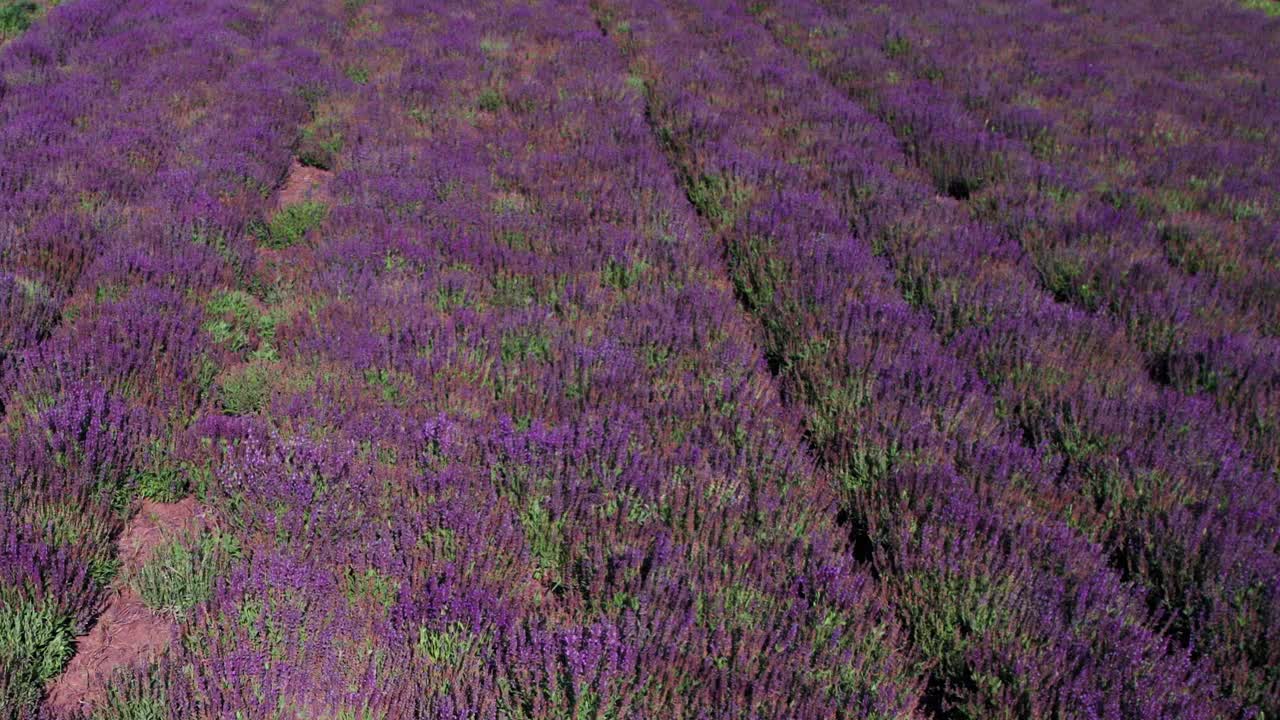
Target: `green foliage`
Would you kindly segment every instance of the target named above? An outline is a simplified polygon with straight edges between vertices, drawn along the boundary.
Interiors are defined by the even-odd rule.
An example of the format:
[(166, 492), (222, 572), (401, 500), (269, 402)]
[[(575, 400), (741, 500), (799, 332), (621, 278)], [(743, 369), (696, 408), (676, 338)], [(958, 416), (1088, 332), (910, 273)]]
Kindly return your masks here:
[(32, 23), (38, 11), (38, 6), (33, 2), (22, 0), (9, 0), (5, 2), (0, 2), (0, 37), (12, 37), (26, 30)]
[(209, 318), (203, 326), (214, 342), (238, 353), (253, 349), (251, 357), (261, 360), (274, 360), (278, 356), (274, 344), (277, 325), (285, 319), (284, 313), (278, 309), (263, 311), (259, 310), (252, 296), (244, 291), (232, 290), (215, 294), (206, 305), (206, 314)]
[(503, 273), (494, 277), (494, 291), (492, 299), (492, 304), (497, 307), (527, 307), (533, 304), (538, 298), (538, 293), (533, 278), (524, 275)]
[(1095, 460), (1107, 458), (1112, 451), (1106, 436), (1091, 431), (1090, 427), (1085, 421), (1074, 418), (1069, 407), (1064, 410), (1061, 417), (1052, 422), (1046, 433), (1053, 444), (1073, 464), (1086, 466)]
[(563, 539), (564, 518), (553, 519), (549, 511), (544, 508), (539, 500), (535, 499), (528, 509), (520, 517), (524, 529), (526, 541), (537, 565), (534, 575), (535, 579), (550, 579), (554, 588), (559, 586), (558, 579), (567, 560)]
[(504, 38), (488, 36), (484, 36), (480, 41), (479, 46), (482, 52), (489, 56), (499, 56), (505, 54), (510, 48), (510, 42)]
[[(90, 576), (98, 586), (105, 586), (114, 578), (119, 566), (116, 556), (111, 526), (92, 515), (84, 513), (82, 506), (75, 500), (63, 497), (46, 499), (25, 504), (24, 519), (41, 529), (45, 541), (61, 547), (76, 548), (78, 552), (88, 554), (88, 570)], [(125, 485), (106, 487), (105, 491), (111, 494), (117, 510), (121, 511), (128, 506), (131, 498)], [(0, 588), (0, 601), (4, 600), (3, 588)]]
[(449, 528), (439, 527), (425, 532), (416, 543), (418, 548), (428, 550), (432, 556), (440, 557), (451, 563), (456, 559), (459, 546), (455, 531)]
[(843, 491), (851, 496), (878, 485), (888, 478), (903, 455), (895, 441), (886, 448), (873, 443), (859, 442), (849, 449), (847, 459), (839, 463), (834, 471)]
[(152, 440), (146, 458), (134, 472), (132, 485), (139, 497), (159, 502), (174, 502), (185, 496), (189, 490), (188, 479), (185, 464), (173, 457), (171, 447), (162, 441)]
[(395, 603), (400, 585), (396, 579), (382, 573), (375, 568), (368, 568), (362, 574), (348, 569), (344, 579), (344, 591), (349, 602), (353, 604), (372, 603), (388, 609)]
[(416, 379), (412, 374), (389, 368), (372, 368), (365, 370), (364, 375), (365, 382), (378, 391), (383, 401), (398, 407), (406, 405), (412, 397), (412, 392), (416, 384)]
[(367, 83), (369, 79), (369, 71), (361, 65), (348, 65), (344, 71), (347, 78), (358, 85), (362, 85)]
[(170, 464), (160, 464), (139, 471), (136, 476), (137, 492), (140, 497), (162, 503), (169, 503), (176, 502), (187, 494), (188, 488), (185, 475), (179, 466)]
[(1092, 311), (1097, 309), (1101, 303), (1101, 297), (1096, 288), (1089, 283), (1083, 266), (1072, 258), (1059, 257), (1046, 259), (1042, 264), (1041, 275), (1045, 286), (1059, 302), (1077, 302)]
[[(733, 242), (729, 248), (729, 259), (732, 278), (738, 295), (751, 312), (758, 313), (773, 308), (777, 287), (785, 287), (791, 275), (782, 261), (773, 255), (773, 241), (768, 238), (754, 236), (742, 242)], [(771, 333), (778, 329), (770, 327)]]
[(271, 372), (269, 366), (259, 363), (254, 363), (242, 367), (225, 378), (222, 383), (221, 396), (223, 411), (229, 415), (240, 416), (255, 414), (263, 409), (269, 399), (271, 390)]
[(657, 343), (646, 343), (641, 350), (641, 355), (647, 367), (651, 370), (664, 367), (673, 356), (675, 354), (673, 348), (669, 345)]
[(217, 378), (219, 371), (217, 362), (206, 352), (202, 352), (197, 359), (191, 380), (197, 391), (197, 395), (202, 399), (208, 396), (209, 392)]
[(974, 636), (978, 636), (999, 619), (997, 606), (991, 602), (994, 591), (990, 578), (979, 576), (970, 577), (959, 574), (947, 576), (919, 573), (913, 578), (920, 602), (907, 605), (907, 613), (918, 613), (911, 625), (918, 645), (926, 657), (939, 659), (943, 674), (960, 674), (965, 666), (965, 651)]
[(215, 580), (241, 553), (239, 544), (233, 537), (215, 532), (205, 532), (194, 538), (184, 536), (157, 547), (153, 555), (131, 580), (131, 584), (151, 609), (180, 616), (208, 598), (212, 592)]
[(397, 251), (393, 250), (388, 250), (384, 257), (383, 267), (388, 272), (402, 272), (410, 267), (410, 261)]
[(1208, 270), (1218, 273), (1231, 270), (1222, 266), (1217, 257), (1218, 247), (1218, 238), (1199, 233), (1188, 227), (1176, 224), (1167, 224), (1160, 227), (1160, 236), (1165, 248), (1166, 254), (1172, 264), (1190, 274), (1196, 274)]
[(872, 389), (868, 380), (855, 375), (847, 378), (843, 383), (828, 379), (822, 381), (825, 387), (820, 391), (815, 392), (816, 397), (811, 399), (810, 405), (813, 409), (807, 421), (807, 430), (814, 446), (821, 449), (831, 447), (847, 439), (849, 428), (857, 426), (857, 414), (871, 403)]
[(471, 633), (462, 622), (453, 622), (444, 630), (436, 631), (424, 626), (420, 627), (418, 641), (416, 645), (416, 654), (428, 664), (450, 668), (457, 668), (468, 653), (480, 644), (480, 638)]
[(477, 100), (477, 105), (479, 109), (487, 112), (496, 112), (500, 110), (504, 103), (503, 97), (496, 88), (486, 88), (479, 96)]
[[(98, 286), (95, 290), (95, 302), (99, 304), (103, 304), (120, 300), (125, 296), (128, 291), (128, 287), (121, 283), (111, 283)], [(31, 294), (29, 290), (27, 294)]]
[(514, 250), (528, 251), (532, 250), (532, 245), (529, 241), (525, 233), (513, 230), (506, 230), (499, 234), (499, 241), (508, 247)]
[(910, 39), (904, 36), (896, 34), (886, 38), (883, 46), (883, 50), (886, 55), (891, 58), (898, 58), (907, 56), (911, 53), (912, 45)]
[(35, 300), (49, 297), (49, 293), (42, 282), (36, 279), (32, 279), (21, 276), (15, 276), (14, 280), (21, 289), (28, 299)]
[(1258, 203), (1251, 201), (1242, 201), (1227, 204), (1227, 208), (1234, 222), (1240, 222), (1251, 219), (1262, 217), (1264, 213), (1263, 207)]
[(700, 593), (695, 599), (695, 621), (708, 628), (723, 628), (734, 631), (755, 628), (774, 607), (776, 601), (752, 587), (734, 581), (712, 598)]
[(550, 344), (546, 337), (536, 332), (521, 331), (507, 333), (502, 337), (500, 353), (503, 363), (508, 365), (529, 360), (537, 362), (547, 362), (551, 356)]
[(223, 233), (213, 233), (203, 230), (194, 230), (190, 237), (190, 241), (196, 245), (209, 248), (216, 252), (222, 259), (230, 264), (237, 263), (237, 258), (235, 252), (228, 243), (226, 237)]
[(327, 117), (318, 119), (303, 126), (297, 154), (298, 161), (303, 165), (328, 170), (333, 168), (336, 156), (341, 152), (344, 146), (344, 136), (337, 122)]
[(104, 556), (100, 555), (91, 559), (89, 565), (89, 572), (90, 576), (98, 586), (104, 587), (110, 583), (118, 573), (121, 565), (119, 558), (113, 555), (109, 556)]
[(607, 286), (619, 290), (625, 290), (637, 284), (648, 268), (648, 264), (644, 259), (637, 260), (629, 264), (625, 264), (611, 258), (607, 262), (602, 274), (602, 282)]
[(1280, 17), (1280, 1), (1276, 0), (1243, 0), (1243, 6), (1248, 9), (1260, 11), (1272, 17)]
[(1037, 652), (1032, 640), (1021, 633), (1015, 589), (1018, 583), (1014, 577), (966, 572), (950, 573), (929, 570), (910, 573), (903, 578), (901, 610), (908, 619), (904, 626), (911, 628), (914, 644), (926, 660), (933, 664), (932, 679), (944, 696), (961, 703), (954, 716), (958, 718), (984, 718), (996, 716), (996, 706), (1006, 710), (1001, 717), (1027, 717), (1032, 715), (1022, 707), (1029, 691), (1024, 679), (997, 664), (982, 672), (971, 659), (971, 650), (986, 643), (1007, 647), (1021, 645), (1026, 653)]
[(317, 201), (306, 201), (301, 203), (287, 206), (273, 216), (269, 222), (264, 225), (260, 223), (255, 226), (254, 233), (262, 244), (271, 248), (282, 248), (291, 246), (302, 241), (307, 232), (323, 223), (328, 213), (328, 208), (325, 203)]
[[(1032, 155), (1038, 159), (1046, 161), (1051, 161), (1057, 157), (1063, 149), (1056, 136), (1050, 129), (1044, 129), (1037, 132), (1027, 141)], [(1067, 194), (1064, 188), (1048, 188), (1046, 194), (1059, 202), (1063, 202)]]
[(740, 209), (749, 198), (745, 189), (734, 184), (731, 179), (717, 174), (703, 174), (691, 180), (688, 185), (687, 195), (690, 201), (700, 213), (718, 228), (732, 225)]
[(62, 546), (73, 546), (108, 541), (108, 536), (105, 530), (95, 532), (94, 524), (87, 519), (78, 503), (69, 498), (47, 498), (26, 504), (24, 516), (35, 526), (42, 529), (44, 537), (51, 543)]
[(448, 312), (454, 309), (466, 307), (468, 303), (467, 295), (465, 288), (454, 288), (443, 286), (436, 287), (435, 307), (439, 312)]
[(74, 653), (74, 629), (69, 618), (60, 616), (52, 605), (35, 603), (24, 599), (7, 599), (0, 607), (0, 674), (7, 682), (0, 686), (0, 706), (18, 708), (34, 706), (39, 700), (45, 683), (61, 672)]
[[(534, 678), (534, 682), (527, 682), (513, 674), (498, 678), (498, 713), (500, 717), (512, 720), (610, 720), (625, 716), (617, 696), (611, 697), (606, 704), (598, 692), (585, 680), (576, 677), (561, 658), (554, 670), (548, 667), (548, 675)], [(535, 715), (534, 707), (540, 709)], [(676, 690), (681, 695), (686, 691)]]
[(129, 673), (118, 674), (106, 688), (106, 697), (90, 717), (91, 720), (164, 720), (169, 717), (165, 680), (153, 666), (140, 675)]
[[(883, 668), (897, 650), (895, 642), (887, 638), (891, 627), (887, 624), (879, 624), (869, 629), (860, 626), (864, 620), (857, 609), (829, 605), (821, 596), (815, 611), (818, 618), (812, 643), (815, 653), (834, 645), (844, 650), (851, 661), (835, 668), (818, 666), (808, 674), (830, 697), (854, 701), (876, 691), (877, 687), (886, 681)], [(890, 720), (879, 714), (868, 717), (886, 720)]]

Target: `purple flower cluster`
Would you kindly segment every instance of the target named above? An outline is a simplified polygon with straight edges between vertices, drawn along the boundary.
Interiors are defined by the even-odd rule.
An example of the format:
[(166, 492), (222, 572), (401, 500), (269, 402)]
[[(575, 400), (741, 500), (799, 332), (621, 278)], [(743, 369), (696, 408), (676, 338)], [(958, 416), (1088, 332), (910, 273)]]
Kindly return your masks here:
[(659, 707), (682, 716), (755, 717), (908, 716), (920, 692), (879, 587), (857, 564), (836, 519), (835, 497), (806, 456), (720, 268), (716, 247), (681, 196), (643, 118), (642, 98), (626, 87), (622, 56), (570, 5), (529, 9), (495, 3), (468, 8), (407, 2), (363, 10), (343, 54), (360, 86), (334, 107), (348, 139), (332, 189), (335, 200), (323, 229), (258, 274), (270, 299), (290, 310), (275, 331), (270, 398), (257, 416), (232, 419), (208, 415), (199, 427), (215, 459), (207, 502), (250, 552), (200, 608), (171, 663), (190, 669), (170, 690), (176, 705), (213, 716), (633, 717)]
[[(1253, 47), (1277, 29), (1230, 10), (1217, 31), (1189, 31), (1190, 3), (1022, 3), (639, 0), (66, 1), (0, 51), (0, 718), (786, 718), (1248, 718), (1280, 712), (1280, 449), (1275, 240), (1275, 47)], [(121, 667), (93, 709), (56, 708), (48, 690), (127, 576), (117, 544), (140, 503), (188, 496), (208, 514), (198, 561), (147, 574), (148, 596), (182, 598), (172, 647)], [(1105, 61), (1084, 63), (1077, 45), (1084, 36)]]
[[(1145, 326), (1118, 306), (1086, 314), (1066, 309), (1052, 283), (1045, 283), (1044, 263), (1027, 241), (1043, 237), (1024, 224), (1011, 233), (1007, 217), (1044, 211), (1035, 198), (992, 200), (1033, 187), (1043, 195), (1055, 192), (1043, 182), (1013, 173), (1018, 143), (983, 129), (964, 142), (943, 139), (979, 123), (927, 81), (892, 83), (882, 90), (854, 86), (854, 79), (889, 77), (899, 57), (891, 38), (871, 42), (850, 28), (863, 27), (843, 11), (797, 0), (761, 13), (762, 22), (805, 55), (833, 85), (867, 101), (897, 134), (903, 113), (941, 114), (953, 119), (924, 123), (936, 130), (901, 140), (906, 160), (893, 164), (927, 182), (937, 174), (917, 148), (920, 142), (943, 154), (942, 148), (999, 143), (1004, 170), (964, 204), (942, 202), (931, 218), (943, 225), (905, 225), (893, 213), (906, 213), (916, 224), (931, 189), (902, 190), (876, 178), (869, 207), (879, 214), (892, 194), (887, 219), (856, 208), (849, 219), (870, 235), (895, 268), (899, 284), (911, 302), (930, 311), (936, 327), (994, 388), (1001, 409), (1030, 442), (1048, 444), (1066, 461), (1061, 476), (1082, 498), (1061, 497), (1068, 521), (1084, 528), (1107, 547), (1112, 565), (1146, 587), (1148, 605), (1167, 616), (1168, 634), (1195, 652), (1213, 658), (1228, 694), (1269, 709), (1276, 708), (1280, 638), (1274, 631), (1278, 582), (1274, 444), (1270, 440), (1269, 380), (1248, 389), (1243, 375), (1218, 387), (1241, 390), (1240, 416), (1228, 407), (1221, 413), (1193, 386), (1165, 389), (1138, 328)], [(1148, 270), (1129, 272), (1121, 291), (1148, 298), (1151, 308), (1182, 313), (1186, 324), (1199, 323), (1222, 306), (1216, 299), (1186, 301), (1157, 294), (1180, 285), (1174, 275), (1147, 285)], [(1096, 233), (1071, 231), (1062, 236), (1074, 253), (1099, 240)], [(1112, 255), (1134, 252), (1138, 241), (1112, 237), (1101, 248)], [(1256, 380), (1270, 373), (1249, 371), (1246, 376)], [(1209, 333), (1222, 323), (1204, 321)], [(1246, 346), (1214, 341), (1219, 348)], [(1162, 321), (1144, 327), (1175, 327)]]
[[(966, 200), (965, 209), (1023, 252), (1038, 282), (1059, 301), (1116, 318), (1142, 353), (1146, 371), (1159, 383), (1214, 398), (1235, 434), (1271, 470), (1280, 460), (1280, 310), (1275, 187), (1280, 175), (1275, 156), (1275, 50), (1280, 22), (1229, 8), (1189, 10), (1190, 2), (1157, 9), (1145, 2), (1123, 11), (1072, 12), (1038, 3), (992, 3), (986, 11), (1005, 18), (998, 23), (946, 3), (908, 3), (883, 13), (843, 2), (787, 4), (768, 22), (778, 35), (809, 57), (821, 75), (871, 109), (898, 136), (911, 162), (931, 180), (937, 192)], [(1208, 13), (1249, 38), (1231, 43), (1187, 38), (1188, 14)]]
[(0, 437), (0, 534), (4, 539), (0, 587), (0, 702), (5, 717), (25, 717), (71, 654), (73, 637), (89, 628), (119, 567), (115, 540), (135, 503), (139, 476), (147, 467), (178, 467), (186, 432), (209, 390), (218, 357), (201, 329), (207, 290), (251, 268), (252, 247), (241, 239), (246, 221), (265, 207), (264, 189), (275, 187), (288, 165), (294, 130), (307, 112), (306, 92), (332, 81), (300, 38), (310, 32), (322, 46), (329, 28), (306, 12), (241, 2), (190, 3), (89, 1), (64, 4), (4, 48), (0, 61), (0, 276), (6, 314), (0, 328), (0, 402), (5, 418)]
[[(1159, 488), (1142, 465), (1100, 477), (1103, 449), (1080, 446), (1110, 427), (1071, 427), (1052, 435), (1020, 419), (1021, 406), (1038, 401), (1063, 424), (1091, 421), (1045, 399), (991, 392), (981, 379), (1003, 343), (1026, 342), (1045, 332), (1028, 323), (1037, 311), (1062, 332), (1096, 321), (1035, 294), (1035, 286), (993, 285), (996, 252), (965, 256), (966, 247), (942, 233), (982, 240), (984, 229), (958, 217), (929, 191), (880, 170), (905, 164), (885, 128), (814, 76), (740, 10), (600, 2), (605, 25), (633, 55), (652, 99), (653, 117), (682, 171), (691, 200), (720, 228), (741, 297), (761, 318), (767, 350), (789, 396), (805, 410), (809, 442), (849, 490), (850, 512), (884, 573), (903, 582), (895, 601), (922, 654), (937, 663), (930, 695), (946, 708), (984, 716), (1015, 706), (1017, 715), (1044, 716), (1057, 707), (1080, 708), (1090, 696), (1105, 715), (1117, 673), (1147, 674), (1166, 643), (1155, 630), (1174, 623), (1173, 636), (1207, 620), (1165, 615), (1176, 608), (1156, 607), (1147, 630), (1124, 638), (1099, 619), (1080, 626), (1080, 617), (1126, 615), (1133, 629), (1148, 620), (1144, 594), (1121, 590), (1120, 580), (1147, 571), (1152, 593), (1168, 591), (1170, 605), (1206, 588), (1176, 576), (1189, 561), (1210, 562), (1219, 578), (1250, 554), (1238, 572), (1241, 585), (1271, 576), (1275, 559), (1269, 549), (1276, 524), (1256, 517), (1274, 507), (1267, 479), (1240, 468), (1264, 494), (1234, 499), (1243, 510), (1202, 509), (1191, 503), (1177, 516), (1186, 488)], [(1131, 698), (1135, 716), (1192, 715), (1210, 710), (1171, 709), (1193, 668), (1172, 656), (1154, 678), (1127, 682), (1166, 688)], [(967, 606), (990, 614), (958, 638), (947, 631)], [(1144, 463), (1129, 407), (1122, 419), (1135, 463)], [(1212, 542), (1231, 542), (1226, 548), (1188, 548), (1218, 516)], [(929, 251), (969, 273), (939, 277)], [(1131, 651), (1099, 653), (1099, 642), (1128, 642)], [(1043, 373), (1059, 372), (1050, 355), (1031, 366)], [(1127, 670), (1113, 663), (1117, 655), (1141, 659)], [(1129, 557), (1136, 539), (1154, 556)], [(1238, 595), (1217, 595), (1221, 613)], [(867, 182), (878, 182), (877, 191), (855, 195)], [(889, 257), (893, 269), (873, 257), (874, 249)], [(1045, 349), (1061, 353), (1063, 343), (1045, 343)], [(1020, 578), (1001, 586), (1002, 574)]]

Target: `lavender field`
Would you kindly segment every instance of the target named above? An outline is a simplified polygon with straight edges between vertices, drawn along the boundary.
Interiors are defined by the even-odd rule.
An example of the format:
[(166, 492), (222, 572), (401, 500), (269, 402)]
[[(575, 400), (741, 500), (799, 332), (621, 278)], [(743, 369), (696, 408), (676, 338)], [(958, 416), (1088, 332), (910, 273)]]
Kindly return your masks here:
[(1243, 0), (0, 0), (0, 720), (1240, 719), (1280, 720), (1280, 2)]

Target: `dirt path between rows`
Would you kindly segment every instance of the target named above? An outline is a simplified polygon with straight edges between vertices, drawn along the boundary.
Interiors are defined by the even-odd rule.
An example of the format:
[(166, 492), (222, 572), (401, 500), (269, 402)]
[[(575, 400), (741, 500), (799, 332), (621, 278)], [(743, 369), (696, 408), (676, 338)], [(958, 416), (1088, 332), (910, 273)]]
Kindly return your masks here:
[(196, 531), (207, 525), (204, 509), (191, 497), (175, 503), (158, 503), (144, 500), (141, 507), (126, 527), (118, 542), (121, 570), (106, 599), (104, 610), (88, 633), (76, 639), (76, 653), (63, 673), (52, 681), (47, 689), (46, 707), (57, 712), (87, 711), (104, 698), (107, 684), (116, 670), (156, 657), (176, 640), (179, 628), (170, 617), (154, 614), (125, 580), (134, 574), (149, 560), (157, 546), (181, 533)]
[(328, 184), (334, 174), (330, 171), (303, 165), (294, 159), (285, 181), (278, 194), (277, 208), (281, 208), (307, 201), (319, 201), (327, 204), (332, 202), (331, 194), (328, 189)]
[[(127, 525), (117, 542), (121, 569), (107, 595), (103, 610), (88, 633), (76, 639), (76, 652), (65, 671), (47, 685), (46, 708), (57, 713), (89, 711), (105, 698), (107, 685), (117, 670), (145, 662), (157, 656), (177, 640), (179, 628), (170, 616), (153, 613), (126, 581), (142, 568), (159, 545), (186, 531), (196, 531), (209, 525), (205, 510), (191, 497), (175, 503), (160, 503), (144, 500), (139, 510)], [(329, 187), (333, 172), (302, 165), (295, 158), (277, 195), (275, 206), (277, 210), (305, 201), (333, 202)], [(296, 264), (298, 248), (263, 253), (287, 266)]]

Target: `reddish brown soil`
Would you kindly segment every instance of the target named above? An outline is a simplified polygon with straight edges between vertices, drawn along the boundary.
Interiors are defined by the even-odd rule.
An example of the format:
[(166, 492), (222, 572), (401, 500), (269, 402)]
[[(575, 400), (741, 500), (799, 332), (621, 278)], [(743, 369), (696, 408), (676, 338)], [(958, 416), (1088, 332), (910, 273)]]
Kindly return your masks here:
[[(306, 279), (313, 275), (316, 265), (315, 249), (308, 242), (284, 248), (257, 247), (258, 278), (267, 283), (289, 286), (302, 286)], [(332, 172), (302, 165), (294, 160), (283, 184), (276, 194), (275, 204), (277, 209), (309, 200), (319, 201), (332, 205), (333, 197), (329, 189)]]
[(329, 171), (303, 165), (294, 159), (285, 181), (278, 194), (277, 203), (280, 208), (305, 201), (312, 200), (329, 203), (333, 200), (328, 190), (328, 185), (333, 173)]
[[(127, 584), (118, 580), (109, 593), (102, 613), (88, 633), (76, 640), (77, 651), (64, 672), (48, 686), (47, 707), (58, 712), (88, 710), (104, 698), (106, 685), (117, 669), (139, 663), (158, 655), (176, 639), (178, 627), (171, 618), (153, 613)], [(143, 566), (158, 545), (184, 531), (195, 531), (206, 524), (204, 511), (194, 499), (187, 498), (179, 502), (166, 504), (146, 501), (126, 527), (119, 540), (121, 567), (120, 578), (127, 578)]]
[(89, 710), (105, 696), (105, 688), (115, 670), (154, 657), (170, 645), (176, 637), (178, 629), (173, 620), (153, 614), (131, 588), (123, 585), (109, 597), (104, 611), (88, 634), (77, 639), (77, 651), (66, 669), (50, 686), (46, 706), (56, 711), (67, 712), (78, 709)]
[(123, 569), (122, 576), (127, 576), (130, 570), (140, 569), (150, 558), (155, 548), (182, 531), (199, 529), (205, 525), (204, 511), (194, 498), (187, 497), (175, 503), (159, 503), (144, 499), (139, 510), (125, 528), (118, 541), (121, 564)]

